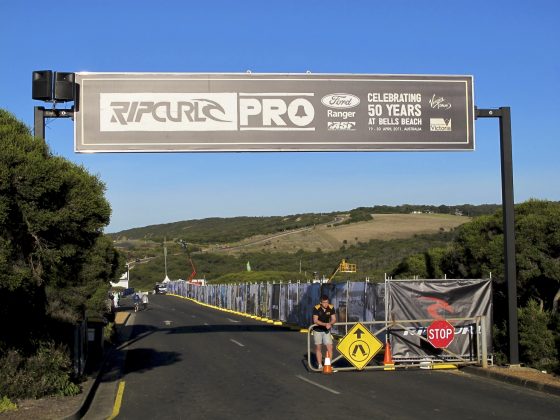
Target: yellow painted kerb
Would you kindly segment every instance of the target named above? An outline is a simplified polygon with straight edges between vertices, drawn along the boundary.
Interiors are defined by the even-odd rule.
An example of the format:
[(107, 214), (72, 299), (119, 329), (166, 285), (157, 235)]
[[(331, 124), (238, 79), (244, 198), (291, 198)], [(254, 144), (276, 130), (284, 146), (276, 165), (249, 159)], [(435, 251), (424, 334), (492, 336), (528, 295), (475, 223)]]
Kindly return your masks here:
[(120, 381), (119, 384), (117, 393), (112, 413), (108, 420), (111, 420), (115, 418), (119, 415), (122, 399), (124, 392), (125, 385), (125, 381)]

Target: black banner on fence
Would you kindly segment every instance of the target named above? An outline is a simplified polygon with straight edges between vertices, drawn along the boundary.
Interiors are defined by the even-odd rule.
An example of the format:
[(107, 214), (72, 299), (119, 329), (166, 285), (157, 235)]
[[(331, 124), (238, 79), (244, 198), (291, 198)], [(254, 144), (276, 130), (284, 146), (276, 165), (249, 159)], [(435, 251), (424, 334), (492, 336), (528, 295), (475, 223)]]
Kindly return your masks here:
[[(464, 318), (486, 315), (486, 324), (487, 342), (490, 348), (491, 338), (492, 293), (491, 280), (436, 280), (416, 281), (388, 281), (388, 300), (389, 320), (439, 319)], [(426, 329), (431, 322), (407, 324), (408, 329), (397, 328), (390, 331), (393, 359), (421, 359), (425, 357), (444, 357), (443, 350), (434, 348), (427, 342), (419, 338), (420, 335), (426, 338)], [(455, 328), (455, 340), (448, 346), (448, 350), (465, 358), (474, 358), (476, 354), (476, 343), (473, 339), (473, 333), (475, 326), (472, 321), (453, 321), (452, 324)]]

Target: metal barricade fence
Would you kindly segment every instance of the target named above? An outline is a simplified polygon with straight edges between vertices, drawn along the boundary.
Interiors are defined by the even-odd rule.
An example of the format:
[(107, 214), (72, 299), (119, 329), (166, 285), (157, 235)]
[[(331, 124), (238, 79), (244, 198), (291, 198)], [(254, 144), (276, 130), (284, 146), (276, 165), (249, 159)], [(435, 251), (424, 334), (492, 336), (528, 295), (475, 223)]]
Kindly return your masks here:
[[(472, 333), (471, 339), (475, 340), (476, 344), (475, 349), (475, 354), (468, 358), (457, 354), (445, 348), (440, 350), (446, 355), (427, 355), (421, 358), (400, 359), (395, 361), (394, 368), (398, 368), (403, 369), (417, 367), (426, 369), (430, 369), (436, 366), (440, 363), (451, 363), (454, 365), (473, 365), (478, 364), (485, 368), (488, 367), (488, 359), (485, 316), (475, 316), (477, 317), (455, 318), (447, 318), (446, 321), (451, 322), (467, 322), (475, 327), (471, 329)], [(395, 320), (388, 323), (384, 321), (374, 321), (360, 322), (364, 327), (373, 326), (381, 326), (381, 329), (367, 328), (376, 337), (382, 334), (391, 337), (391, 330), (398, 328), (406, 331), (407, 327), (406, 324), (428, 324), (433, 322), (433, 319), (416, 319), (414, 320)], [(312, 346), (312, 340), (313, 330), (318, 326), (313, 324), (308, 327), (307, 340), (308, 354), (308, 367), (311, 371), (320, 372), (321, 370), (313, 365), (312, 360), (315, 350)], [(364, 370), (386, 370), (386, 366), (382, 363), (374, 365), (369, 364), (362, 369)], [(358, 370), (353, 366), (339, 366), (334, 369), (341, 371), (347, 371)], [(333, 364), (339, 361), (345, 361), (344, 355), (340, 354), (334, 358), (331, 354), (331, 363)], [(358, 322), (337, 322), (336, 326), (343, 326), (347, 327), (356, 325)], [(431, 345), (428, 339), (419, 335), (420, 340)], [(336, 348), (336, 337), (333, 341), (333, 348)], [(376, 358), (372, 358), (373, 363), (377, 363)], [(387, 341), (385, 337), (380, 341)], [(343, 338), (344, 337), (339, 337), (339, 341)]]
[[(417, 363), (428, 357), (430, 346), (422, 335), (426, 328), (420, 325), (421, 321), (429, 322), (435, 319), (410, 319), (423, 311), (410, 312), (413, 305), (424, 305), (424, 314), (427, 305), (429, 310), (445, 296), (441, 280), (423, 280), (420, 287), (405, 293), (398, 299), (393, 298), (389, 305), (389, 296), (398, 296), (390, 293), (394, 285), (390, 283), (351, 282), (331, 284), (305, 283), (297, 282), (276, 284), (266, 283), (216, 285), (212, 284), (204, 286), (188, 283), (184, 281), (173, 281), (168, 285), (172, 293), (193, 299), (202, 303), (248, 314), (258, 319), (272, 320), (305, 328), (311, 323), (313, 308), (319, 301), (321, 294), (328, 294), (337, 311), (337, 322), (332, 332), (341, 336), (347, 334), (349, 327), (360, 321), (374, 329), (378, 326), (382, 329), (374, 332), (384, 338), (386, 325), (392, 325), (392, 337), (400, 338), (392, 342), (393, 356), (400, 363)], [(479, 334), (473, 334), (472, 326), (462, 325), (459, 335), (471, 338), (471, 342), (460, 347), (452, 346), (454, 352), (464, 358), (466, 354), (474, 353), (481, 354), (483, 345), (486, 356), (491, 353), (491, 305), (481, 306), (471, 305), (466, 312), (458, 311), (456, 316), (462, 316), (467, 318), (446, 318), (451, 319), (475, 320), (477, 315), (485, 315), (483, 325), (478, 322), (476, 331), (483, 329), (485, 333), (484, 337), (474, 340)], [(465, 294), (452, 293), (455, 303), (452, 310), (481, 298), (471, 298), (472, 291), (478, 283), (484, 285), (484, 281), (476, 280), (457, 280), (458, 287), (467, 285)], [(431, 282), (438, 294), (431, 292), (427, 296), (439, 296), (427, 298), (424, 290), (429, 288)], [(407, 315), (413, 315), (396, 325), (390, 318), (405, 319)], [(491, 288), (485, 287), (485, 299), (491, 298)], [(398, 334), (399, 328), (403, 334)], [(443, 356), (450, 355), (448, 351)]]

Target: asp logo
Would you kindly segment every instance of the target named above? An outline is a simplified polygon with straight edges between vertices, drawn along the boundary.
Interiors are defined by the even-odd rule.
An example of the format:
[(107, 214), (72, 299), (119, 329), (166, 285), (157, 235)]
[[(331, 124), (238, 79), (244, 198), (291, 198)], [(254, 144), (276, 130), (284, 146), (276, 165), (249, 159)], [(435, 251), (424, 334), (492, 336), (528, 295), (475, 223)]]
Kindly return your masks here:
[(356, 122), (352, 121), (328, 121), (327, 126), (329, 131), (355, 131), (356, 127)]

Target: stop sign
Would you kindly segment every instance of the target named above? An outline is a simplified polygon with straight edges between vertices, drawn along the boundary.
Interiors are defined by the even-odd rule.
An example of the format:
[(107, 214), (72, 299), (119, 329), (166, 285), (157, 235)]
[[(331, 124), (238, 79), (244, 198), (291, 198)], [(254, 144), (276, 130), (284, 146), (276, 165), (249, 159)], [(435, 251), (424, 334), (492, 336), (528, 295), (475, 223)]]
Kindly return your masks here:
[(435, 320), (427, 329), (427, 339), (434, 348), (446, 348), (453, 341), (455, 332), (454, 328), (448, 321), (444, 320)]

